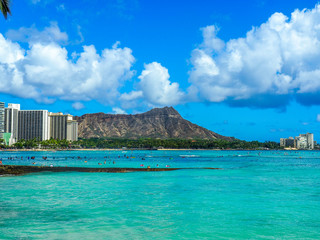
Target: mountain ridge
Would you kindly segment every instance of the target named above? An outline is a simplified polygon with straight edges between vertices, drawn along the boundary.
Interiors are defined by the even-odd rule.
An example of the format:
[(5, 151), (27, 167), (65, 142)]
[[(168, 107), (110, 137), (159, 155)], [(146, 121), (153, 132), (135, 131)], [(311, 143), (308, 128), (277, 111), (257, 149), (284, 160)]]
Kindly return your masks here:
[(177, 110), (172, 107), (166, 107), (162, 108), (154, 108), (144, 113), (134, 114), (106, 114), (102, 112), (73, 117), (79, 124), (78, 128), (79, 138), (105, 138), (110, 137), (135, 139), (144, 137), (149, 138), (155, 138), (166, 139), (170, 138), (193, 139), (222, 139), (230, 141), (236, 140), (234, 139), (236, 138), (223, 136), (207, 129), (190, 122), (182, 117)]

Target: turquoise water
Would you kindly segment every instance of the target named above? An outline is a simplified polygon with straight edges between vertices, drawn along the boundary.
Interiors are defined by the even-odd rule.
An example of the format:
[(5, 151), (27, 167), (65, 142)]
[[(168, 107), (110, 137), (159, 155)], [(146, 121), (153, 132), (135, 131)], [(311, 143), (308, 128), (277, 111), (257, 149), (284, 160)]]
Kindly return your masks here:
[[(211, 170), (195, 169), (164, 172), (100, 173), (42, 173), (19, 176), (0, 176), (0, 239), (320, 239), (320, 152), (316, 151), (143, 151), (73, 151), (57, 152), (0, 152), (3, 164), (71, 166), (96, 167), (143, 167), (158, 167), (190, 167), (194, 168), (207, 167), (217, 167), (223, 170)], [(42, 160), (43, 155), (48, 160)]]

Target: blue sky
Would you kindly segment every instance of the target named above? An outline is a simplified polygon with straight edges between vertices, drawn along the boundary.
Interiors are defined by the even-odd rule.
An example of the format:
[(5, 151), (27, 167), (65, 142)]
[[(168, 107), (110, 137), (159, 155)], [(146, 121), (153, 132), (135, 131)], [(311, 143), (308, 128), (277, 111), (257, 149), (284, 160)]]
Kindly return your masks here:
[(300, 133), (313, 132), (316, 140), (320, 140), (318, 135), (320, 124), (320, 60), (320, 8), (315, 1), (259, 1), (255, 0), (243, 1), (172, 1), (112, 0), (108, 1), (82, 0), (75, 1), (33, 0), (14, 1), (10, 2), (12, 14), (7, 21), (0, 19), (0, 99), (7, 103), (21, 103), (22, 109), (47, 109), (53, 112), (61, 111), (75, 115), (98, 112), (113, 113), (140, 113), (155, 107), (173, 106), (188, 120), (220, 134), (246, 140), (279, 141), (280, 137), (296, 136)]

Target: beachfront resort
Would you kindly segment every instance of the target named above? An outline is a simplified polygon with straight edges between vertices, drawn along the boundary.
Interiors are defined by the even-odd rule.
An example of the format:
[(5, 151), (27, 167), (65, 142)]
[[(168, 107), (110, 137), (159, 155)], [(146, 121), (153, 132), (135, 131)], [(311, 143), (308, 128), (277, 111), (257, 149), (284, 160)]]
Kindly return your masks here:
[(20, 104), (15, 104), (9, 103), (6, 108), (4, 102), (0, 102), (0, 139), (4, 139), (6, 145), (10, 146), (22, 139), (27, 140), (37, 139), (41, 141), (48, 140), (51, 138), (61, 140), (78, 141), (78, 124), (76, 120), (73, 120), (73, 116), (69, 114), (47, 112), (48, 110), (20, 110)]
[(311, 133), (307, 133), (305, 134), (299, 134), (301, 135), (294, 137), (296, 138), (291, 137), (287, 138), (280, 138), (280, 147), (289, 148), (299, 149), (306, 150), (313, 150), (316, 145), (317, 145), (316, 141), (314, 141), (314, 135)]

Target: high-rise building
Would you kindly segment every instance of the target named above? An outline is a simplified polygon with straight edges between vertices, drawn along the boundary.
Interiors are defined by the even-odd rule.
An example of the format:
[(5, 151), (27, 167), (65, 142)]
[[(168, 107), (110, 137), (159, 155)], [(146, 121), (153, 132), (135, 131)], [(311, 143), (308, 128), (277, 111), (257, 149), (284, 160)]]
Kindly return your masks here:
[(67, 135), (67, 115), (63, 115), (62, 113), (49, 113), (49, 123), (50, 121), (49, 134), (50, 138), (62, 140), (62, 139), (66, 139)]
[(292, 137), (286, 138), (280, 138), (280, 146), (285, 147), (293, 147), (299, 149), (314, 149), (314, 137), (312, 133), (307, 133), (305, 134), (301, 134), (293, 139)]
[(61, 113), (50, 113), (49, 115), (50, 129), (50, 138), (62, 140), (63, 139), (74, 141), (78, 141), (77, 128), (78, 130), (78, 125), (77, 121), (73, 120), (73, 116), (68, 114), (64, 115)]
[(306, 134), (307, 136), (308, 148), (310, 149), (314, 149), (314, 135), (312, 133), (308, 133)]
[(3, 139), (4, 129), (5, 131), (4, 127), (4, 123), (5, 109), (5, 104), (4, 102), (0, 102), (0, 139)]
[(288, 137), (290, 138), (280, 138), (280, 146), (283, 147), (291, 147), (291, 148), (295, 147), (295, 141), (293, 137)]
[(75, 120), (68, 120), (67, 123), (67, 140), (72, 141), (78, 141), (78, 122)]
[(51, 113), (49, 114), (47, 110), (20, 110), (20, 104), (8, 104), (8, 108), (5, 108), (5, 103), (0, 102), (0, 138), (5, 140), (6, 144), (9, 145), (13, 144), (22, 139), (27, 140), (36, 139), (41, 141), (50, 139), (50, 137), (61, 140), (64, 139), (72, 141), (78, 141), (78, 125), (77, 121), (73, 120), (73, 116), (68, 114), (65, 115), (61, 113)]
[(25, 140), (37, 139), (41, 141), (50, 139), (49, 138), (49, 126), (48, 111), (46, 110), (20, 110), (18, 113), (18, 140), (24, 139)]
[(300, 136), (295, 137), (295, 148), (300, 149), (307, 149), (308, 144), (307, 139), (305, 136), (301, 136), (301, 133)]
[(301, 134), (295, 139), (296, 143), (296, 148), (301, 149), (314, 149), (314, 137), (312, 133), (307, 133), (305, 134)]
[(5, 108), (5, 132), (7, 133), (11, 133), (10, 142), (9, 140), (9, 145), (13, 144), (17, 141), (18, 137), (18, 115), (20, 108), (20, 104), (11, 104), (9, 103), (7, 108)]

